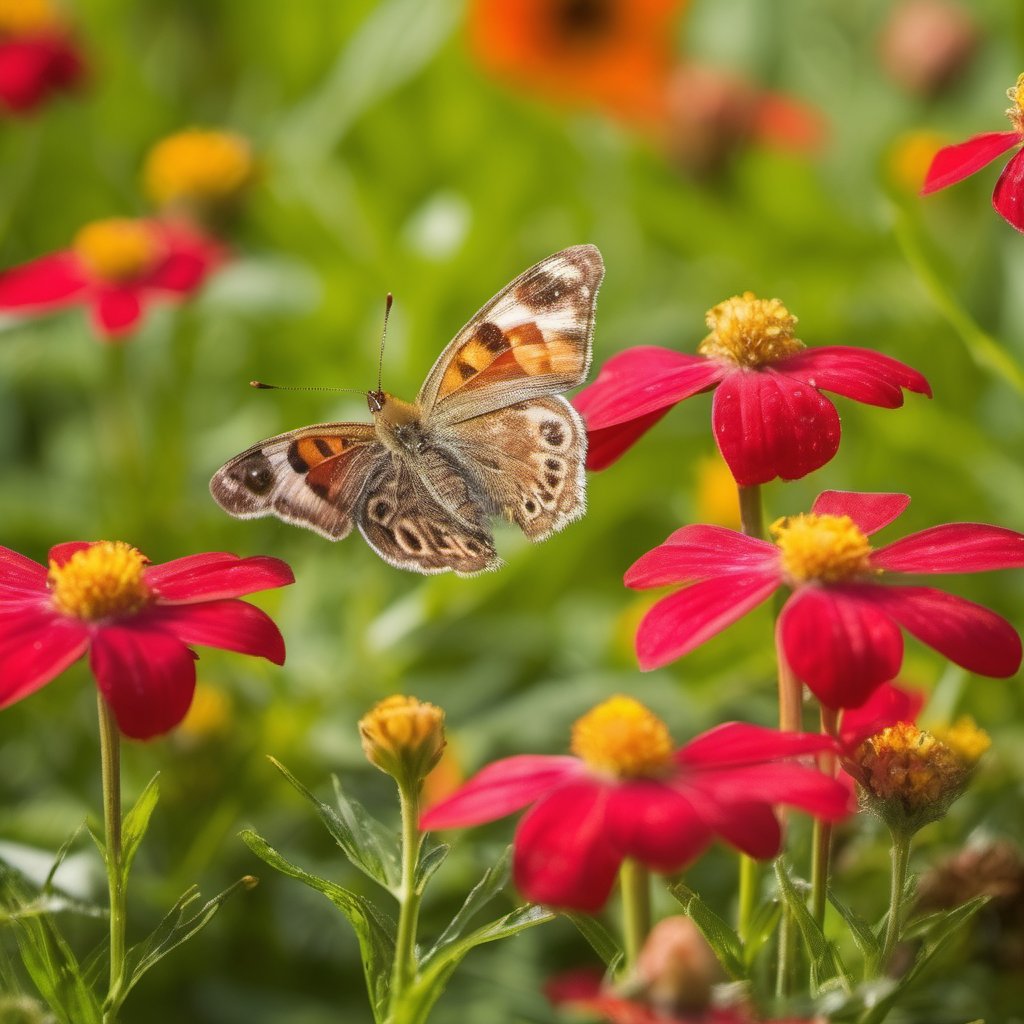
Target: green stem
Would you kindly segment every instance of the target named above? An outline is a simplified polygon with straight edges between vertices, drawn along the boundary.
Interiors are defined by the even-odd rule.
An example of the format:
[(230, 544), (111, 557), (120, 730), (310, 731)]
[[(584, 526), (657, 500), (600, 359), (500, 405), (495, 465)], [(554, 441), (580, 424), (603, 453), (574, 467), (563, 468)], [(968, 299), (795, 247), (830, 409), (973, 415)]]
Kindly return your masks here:
[[(779, 712), (779, 729), (785, 732), (797, 732), (801, 730), (802, 720), (802, 685), (795, 677), (786, 660), (781, 644), (777, 641)], [(797, 931), (791, 911), (783, 904), (780, 924), (776, 986), (776, 995), (781, 998), (789, 995), (792, 989), (792, 978), (796, 955), (796, 943)], [(780, 814), (784, 828), (786, 823), (785, 816)]]
[(890, 900), (886, 931), (878, 965), (880, 971), (885, 969), (899, 939), (902, 926), (903, 902), (906, 886), (911, 839), (910, 834), (899, 833), (894, 830), (892, 834), (893, 845), (891, 850), (892, 866)]
[(635, 967), (638, 956), (651, 927), (651, 901), (649, 872), (647, 868), (635, 861), (628, 859), (623, 862), (620, 872), (620, 879), (623, 913), (625, 959), (625, 969), (628, 973)]
[[(811, 913), (820, 927), (824, 924), (832, 842), (832, 823), (815, 818), (813, 829), (813, 839), (811, 881), (812, 890), (811, 905)], [(838, 728), (838, 712), (822, 705), (820, 710), (821, 732), (826, 735), (835, 736)], [(820, 769), (831, 778), (835, 776), (835, 757), (833, 753), (821, 754)]]
[(104, 1008), (103, 1024), (116, 1024), (119, 1007), (123, 999), (124, 972), (125, 968), (126, 890), (122, 859), (122, 820), (120, 770), (120, 733), (109, 706), (101, 694), (97, 693), (104, 814), (105, 854), (109, 893), (109, 957), (110, 963), (109, 986)]
[(420, 897), (416, 890), (416, 874), (423, 838), (419, 828), (421, 783), (417, 781), (399, 785), (402, 828), (402, 865), (401, 888), (399, 893), (400, 909), (389, 1000), (389, 1019), (393, 1019), (403, 995), (416, 972), (415, 947)]
[(764, 535), (762, 495), (760, 485), (743, 486), (738, 484), (738, 492), (741, 527), (741, 531), (746, 535), (762, 539)]

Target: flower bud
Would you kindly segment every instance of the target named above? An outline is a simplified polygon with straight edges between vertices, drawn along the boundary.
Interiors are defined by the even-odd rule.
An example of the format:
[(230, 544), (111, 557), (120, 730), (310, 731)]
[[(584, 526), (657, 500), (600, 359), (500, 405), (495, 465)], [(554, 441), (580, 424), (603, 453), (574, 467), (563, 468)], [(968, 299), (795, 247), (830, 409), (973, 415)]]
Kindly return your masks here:
[(954, 82), (967, 66), (976, 48), (978, 33), (973, 19), (965, 9), (946, 0), (907, 0), (894, 8), (878, 41), (882, 65), (889, 76), (910, 93), (925, 97), (934, 97)]
[(713, 984), (721, 979), (721, 971), (713, 951), (691, 919), (678, 915), (666, 918), (657, 923), (650, 932), (638, 957), (636, 967), (637, 981), (643, 986), (644, 1000), (666, 1015), (704, 1010), (710, 1005)]
[(438, 762), (446, 745), (444, 730), (444, 712), (440, 707), (407, 696), (395, 695), (378, 702), (358, 723), (363, 750), (369, 762), (396, 779), (400, 786), (418, 785)]

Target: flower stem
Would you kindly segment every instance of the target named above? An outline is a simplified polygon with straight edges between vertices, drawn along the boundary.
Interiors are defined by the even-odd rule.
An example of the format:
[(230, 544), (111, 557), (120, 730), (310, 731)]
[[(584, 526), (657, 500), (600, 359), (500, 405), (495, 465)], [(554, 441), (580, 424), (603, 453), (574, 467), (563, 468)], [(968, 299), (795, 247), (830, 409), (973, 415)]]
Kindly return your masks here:
[(105, 854), (109, 894), (109, 957), (110, 963), (109, 986), (104, 1008), (103, 1024), (115, 1024), (123, 995), (125, 963), (126, 891), (122, 860), (122, 819), (120, 765), (120, 733), (109, 706), (101, 694), (97, 693), (104, 814)]
[[(811, 878), (812, 894), (811, 901), (811, 912), (819, 926), (823, 926), (827, 901), (827, 895), (832, 839), (832, 823), (816, 818), (814, 821)], [(824, 735), (835, 736), (838, 726), (838, 712), (822, 705), (820, 709), (821, 731)], [(829, 752), (821, 754), (819, 764), (822, 772), (832, 778), (835, 774), (835, 755)]]
[(886, 931), (878, 964), (879, 972), (884, 969), (890, 958), (900, 937), (902, 925), (903, 901), (907, 878), (911, 838), (909, 833), (893, 830), (891, 855), (892, 865), (890, 900)]
[(762, 498), (760, 485), (743, 486), (738, 484), (738, 493), (741, 527), (741, 531), (746, 535), (762, 539), (764, 535)]
[(416, 890), (416, 874), (423, 838), (419, 828), (421, 782), (417, 781), (399, 782), (402, 830), (402, 858), (399, 920), (392, 973), (388, 1020), (393, 1020), (406, 990), (416, 971), (415, 948), (420, 896)]
[(649, 872), (647, 868), (633, 860), (628, 859), (623, 862), (620, 873), (623, 912), (625, 960), (625, 969), (628, 973), (634, 968), (641, 949), (651, 927), (651, 905)]

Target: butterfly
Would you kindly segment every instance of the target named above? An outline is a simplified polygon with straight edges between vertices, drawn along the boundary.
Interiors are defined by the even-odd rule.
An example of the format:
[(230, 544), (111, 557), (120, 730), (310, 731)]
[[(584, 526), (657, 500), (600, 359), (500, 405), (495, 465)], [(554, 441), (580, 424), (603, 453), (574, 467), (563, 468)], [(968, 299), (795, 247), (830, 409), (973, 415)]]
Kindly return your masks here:
[(560, 393), (582, 383), (589, 368), (596, 296), (605, 270), (599, 250), (588, 244), (562, 250), (528, 269), (491, 299), (448, 344), (432, 367), (413, 404), (380, 390), (365, 393), (373, 423), (329, 423), (305, 427), (259, 442), (226, 463), (211, 479), (210, 492), (223, 509), (240, 519), (272, 515), (338, 541), (357, 527), (372, 549), (393, 566), (428, 574), (444, 572), (471, 575), (500, 565), (491, 530), (492, 517), (516, 524), (531, 541), (542, 540), (584, 514), (586, 433), (582, 418)]

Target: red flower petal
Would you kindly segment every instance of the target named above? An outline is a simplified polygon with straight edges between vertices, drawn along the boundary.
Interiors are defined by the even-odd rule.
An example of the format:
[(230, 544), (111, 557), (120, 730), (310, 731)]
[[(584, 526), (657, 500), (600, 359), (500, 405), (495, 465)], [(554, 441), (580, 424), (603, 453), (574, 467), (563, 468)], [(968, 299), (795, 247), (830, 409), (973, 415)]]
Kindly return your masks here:
[(962, 143), (944, 147), (935, 154), (926, 176), (921, 195), (928, 194), (958, 182), (973, 174), (1021, 141), (1019, 134), (1013, 130), (1009, 131), (980, 134)]
[(842, 747), (851, 752), (864, 740), (888, 727), (901, 722), (914, 723), (923, 706), (925, 698), (924, 692), (905, 690), (889, 682), (878, 687), (861, 707), (845, 711), (842, 716), (839, 734)]
[(715, 805), (709, 801), (708, 808), (712, 826), (726, 842), (750, 856), (759, 859), (769, 859), (778, 855), (782, 846), (782, 831), (772, 807), (764, 803), (740, 803), (729, 805)]
[(738, 572), (749, 574), (761, 570), (766, 577), (780, 578), (777, 546), (723, 527), (707, 525), (692, 525), (677, 530), (661, 545), (644, 554), (627, 571), (624, 578), (625, 585), (636, 590)]
[(676, 762), (689, 767), (715, 767), (763, 764), (773, 759), (813, 754), (835, 749), (835, 742), (823, 734), (782, 732), (775, 729), (739, 722), (729, 722), (712, 729), (698, 736), (675, 753)]
[(168, 255), (145, 280), (145, 286), (182, 295), (187, 295), (201, 286), (210, 268), (209, 263), (196, 254), (177, 252)]
[(179, 639), (157, 630), (120, 624), (101, 627), (95, 635), (90, 653), (90, 663), (101, 693), (113, 709), (119, 728), (126, 736), (136, 739), (148, 739), (169, 731), (181, 721), (191, 704), (195, 685), (194, 655)]
[(171, 633), (186, 645), (203, 645), (265, 658), (277, 665), (283, 664), (285, 659), (284, 641), (276, 625), (266, 613), (252, 605), (236, 599), (226, 599), (195, 604), (169, 605), (157, 605), (135, 617), (136, 622)]
[(78, 300), (87, 289), (87, 282), (79, 262), (73, 253), (65, 251), (48, 255), (16, 267), (0, 272), (0, 309), (38, 311), (62, 308)]
[(27, 38), (0, 42), (0, 104), (15, 113), (28, 111), (40, 103), (51, 90), (51, 66), (53, 59), (52, 45), (45, 38)]
[(779, 582), (775, 575), (768, 577), (761, 575), (746, 577), (736, 574), (699, 582), (663, 599), (653, 606), (641, 622), (636, 638), (636, 648), (640, 666), (644, 671), (660, 667), (688, 653), (727, 627), (768, 598), (777, 589)]
[(288, 585), (294, 582), (294, 574), (287, 564), (276, 558), (260, 556), (242, 558), (231, 553), (211, 552), (188, 556), (146, 568), (145, 581), (159, 596), (162, 603), (185, 603), (243, 596), (260, 591)]
[(849, 516), (863, 533), (869, 536), (879, 531), (900, 516), (910, 503), (910, 497), (904, 494), (889, 492), (830, 491), (820, 493), (812, 507), (812, 513), (818, 515)]
[(846, 585), (801, 587), (785, 605), (778, 621), (778, 633), (783, 652), (796, 677), (806, 683), (824, 705), (831, 708), (857, 707), (867, 699), (874, 688), (896, 676), (902, 662), (903, 640), (898, 627), (875, 602), (875, 593), (884, 587)]
[(593, 471), (599, 471), (610, 465), (629, 449), (632, 445), (669, 412), (669, 407), (617, 425), (597, 430), (588, 430), (588, 446), (586, 462), (586, 469)]
[(992, 199), (993, 206), (1000, 215), (1019, 231), (1024, 232), (1024, 159), (1021, 152), (1016, 153), (1003, 170), (996, 184)]
[(698, 773), (692, 779), (692, 788), (701, 790), (724, 814), (732, 808), (753, 803), (782, 804), (799, 808), (817, 817), (829, 820), (838, 820), (850, 814), (849, 793), (846, 787), (815, 768), (791, 763), (777, 762)]
[(839, 417), (832, 403), (812, 387), (765, 367), (760, 370), (735, 369), (725, 377), (714, 395), (712, 419), (714, 434), (720, 450), (737, 483), (744, 486), (765, 483), (778, 477), (787, 480), (798, 479), (826, 464), (837, 452), (840, 436)]
[(46, 567), (10, 549), (0, 546), (0, 592), (12, 587), (20, 590), (45, 591), (47, 575)]
[(94, 325), (101, 336), (114, 337), (124, 334), (134, 328), (142, 315), (142, 308), (138, 290), (127, 287), (121, 288), (106, 288), (97, 292), (94, 299), (93, 314)]
[(63, 566), (75, 553), (90, 547), (95, 542), (75, 541), (55, 545), (49, 550), (48, 559), (54, 562), (59, 566)]
[(1024, 535), (1008, 529), (981, 524), (967, 523), (952, 523), (929, 528), (898, 540), (874, 552), (871, 557), (872, 566), (895, 572), (918, 573), (967, 573), (1007, 568), (1024, 567)]
[(43, 608), (16, 610), (5, 608), (0, 623), (0, 709), (23, 698), (48, 683), (84, 654), (89, 645), (89, 631), (83, 624)]
[(568, 756), (520, 755), (495, 762), (485, 767), (450, 797), (434, 806), (421, 817), (420, 826), (423, 831), (465, 827), (495, 820), (518, 810), (572, 779), (585, 774), (582, 764), (577, 758)]
[(872, 350), (853, 347), (833, 346), (805, 349), (773, 365), (777, 371), (820, 390), (829, 391), (866, 404), (887, 408), (897, 408), (904, 404), (903, 388), (931, 397), (931, 389), (924, 376), (902, 362)]
[(685, 795), (660, 782), (652, 780), (635, 780), (610, 790), (606, 812), (607, 839), (624, 855), (633, 858), (655, 871), (675, 872), (696, 858), (712, 840), (712, 832)]
[(919, 640), (968, 670), (992, 677), (1003, 678), (1013, 675), (1021, 665), (1022, 649), (1020, 637), (1009, 623), (991, 610), (959, 597), (932, 588), (899, 586), (872, 587), (878, 594), (872, 598), (882, 609)]
[(520, 822), (515, 835), (513, 868), (516, 885), (527, 899), (534, 902), (592, 913), (601, 909), (611, 892), (622, 858), (609, 841), (606, 816), (610, 788), (590, 780), (582, 780), (558, 788), (529, 811)]

